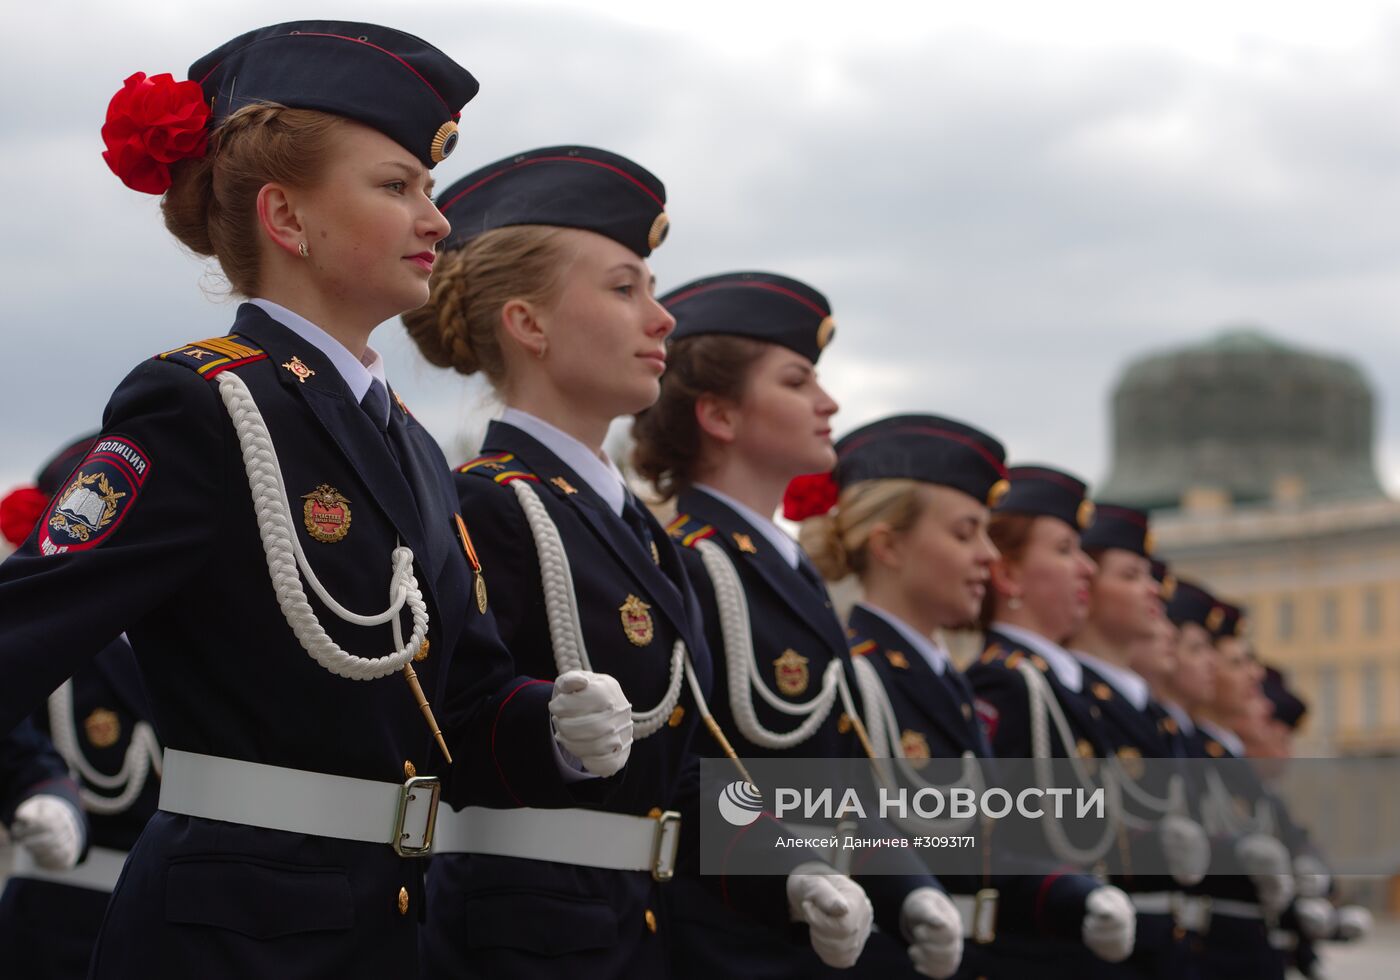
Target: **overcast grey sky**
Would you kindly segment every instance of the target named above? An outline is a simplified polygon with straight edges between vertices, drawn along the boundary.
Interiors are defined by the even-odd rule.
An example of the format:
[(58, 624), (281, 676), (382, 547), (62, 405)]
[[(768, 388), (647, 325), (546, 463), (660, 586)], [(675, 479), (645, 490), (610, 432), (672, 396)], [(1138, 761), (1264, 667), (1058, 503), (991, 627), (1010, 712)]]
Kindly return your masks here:
[[(108, 99), (131, 71), (183, 73), (191, 61), (242, 30), (300, 16), (379, 20), (430, 39), (478, 75), (482, 93), (464, 110), (460, 148), (437, 172), (440, 185), (507, 153), (566, 141), (599, 145), (635, 158), (667, 183), (673, 233), (651, 261), (663, 290), (696, 276), (748, 266), (807, 279), (831, 298), (839, 328), (821, 371), (843, 406), (838, 432), (893, 410), (925, 410), (965, 419), (1001, 437), (1014, 459), (1055, 462), (1097, 481), (1108, 472), (1108, 394), (1122, 363), (1141, 352), (1204, 338), (1226, 323), (1259, 322), (1281, 339), (1351, 354), (1378, 389), (1381, 473), (1393, 489), (1400, 479), (1400, 163), (1400, 7), (1357, 0), (1280, 10), (1272, 3), (1099, 3), (859, 4), (597, 2), (208, 4), (136, 2), (30, 4), (10, 13), (0, 50), (0, 168), (8, 191), (0, 263), (6, 306), (0, 362), (0, 493), (31, 478), (38, 462), (73, 435), (96, 426), (110, 391), (137, 361), (181, 342), (224, 333), (233, 313), (213, 279), (162, 230), (155, 198), (126, 190), (101, 162), (99, 132)], [(480, 419), (479, 392), (420, 361), (395, 321), (374, 335), (396, 387), (455, 460), (463, 435)]]

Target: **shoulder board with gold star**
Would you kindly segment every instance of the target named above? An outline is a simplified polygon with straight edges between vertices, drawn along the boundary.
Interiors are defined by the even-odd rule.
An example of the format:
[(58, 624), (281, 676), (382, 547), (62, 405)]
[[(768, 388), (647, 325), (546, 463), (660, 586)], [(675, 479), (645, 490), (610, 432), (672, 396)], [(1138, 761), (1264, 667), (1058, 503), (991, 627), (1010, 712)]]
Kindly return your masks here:
[(481, 476), (503, 485), (518, 480), (538, 482), (539, 478), (524, 467), (512, 453), (483, 454), (459, 467), (456, 472)]
[(680, 545), (692, 548), (701, 540), (712, 537), (716, 532), (715, 528), (688, 515), (680, 514), (667, 524), (666, 529), (669, 536)]
[(999, 662), (1005, 659), (1009, 652), (1002, 646), (998, 643), (991, 643), (983, 652), (979, 658), (979, 664), (988, 665)]
[(853, 644), (850, 648), (850, 652), (852, 656), (865, 656), (871, 653), (877, 648), (877, 644), (875, 640), (871, 639)]
[(223, 371), (257, 361), (267, 359), (268, 355), (261, 349), (254, 347), (244, 338), (236, 334), (207, 339), (187, 344), (159, 354), (155, 358), (186, 366), (207, 379), (214, 378)]

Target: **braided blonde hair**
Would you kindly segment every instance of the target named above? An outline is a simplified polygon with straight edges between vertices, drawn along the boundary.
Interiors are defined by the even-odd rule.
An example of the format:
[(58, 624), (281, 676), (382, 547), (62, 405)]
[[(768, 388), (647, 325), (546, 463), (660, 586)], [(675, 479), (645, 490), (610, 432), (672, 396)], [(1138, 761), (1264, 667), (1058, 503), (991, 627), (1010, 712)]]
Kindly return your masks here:
[(427, 361), (468, 376), (480, 371), (498, 388), (504, 380), (505, 362), (499, 332), (501, 310), (507, 302), (517, 299), (542, 304), (551, 302), (563, 279), (562, 229), (550, 226), (524, 225), (492, 229), (470, 240), (465, 246), (443, 253), (434, 268), (428, 304), (402, 315), (408, 333)]
[(835, 506), (829, 513), (804, 520), (799, 531), (799, 541), (825, 579), (836, 582), (851, 574), (862, 575), (869, 566), (868, 546), (871, 533), (877, 525), (884, 524), (897, 534), (908, 531), (920, 519), (929, 497), (923, 491), (924, 484), (912, 479), (877, 479), (857, 482), (842, 489)]

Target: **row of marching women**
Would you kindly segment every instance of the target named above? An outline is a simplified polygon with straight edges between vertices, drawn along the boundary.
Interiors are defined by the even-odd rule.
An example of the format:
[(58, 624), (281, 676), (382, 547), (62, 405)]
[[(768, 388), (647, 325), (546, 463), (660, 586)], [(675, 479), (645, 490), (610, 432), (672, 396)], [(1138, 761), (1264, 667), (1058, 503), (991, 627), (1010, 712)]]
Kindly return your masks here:
[[(1164, 610), (1142, 513), (1089, 503), (1079, 480), (1047, 467), (1006, 468), (1002, 444), (972, 426), (929, 414), (891, 417), (832, 439), (837, 405), (816, 374), (836, 327), (826, 296), (796, 278), (756, 270), (713, 275), (658, 290), (647, 260), (670, 230), (663, 181), (627, 157), (588, 146), (548, 146), (481, 166), (437, 192), (432, 173), (462, 143), (457, 122), (478, 81), (427, 41), (371, 24), (313, 20), (252, 30), (193, 62), (186, 80), (135, 72), (111, 101), (102, 134), (108, 166), (131, 189), (159, 196), (165, 225), (186, 248), (215, 260), (242, 303), (222, 336), (172, 344), (138, 362), (113, 393), (97, 430), (46, 464), (36, 489), (7, 500), (6, 526), (20, 546), (0, 568), (4, 818), (19, 849), (0, 913), (5, 962), (29, 976), (534, 978), (908, 976), (934, 977), (1279, 975), (1287, 930), (1300, 960), (1311, 941), (1363, 925), (1330, 909), (1325, 867), (1281, 813), (1274, 834), (1208, 809), (1214, 787), (1194, 778), (1131, 786), (1134, 761), (1230, 754), (1262, 688), (1219, 603), (1181, 584)], [(813, 758), (855, 778), (949, 760), (961, 779), (994, 784), (999, 759), (1068, 760), (1087, 784), (1115, 774), (1123, 802), (1104, 834), (1046, 823), (1047, 850), (1016, 863), (942, 874), (907, 849), (844, 856), (816, 846), (787, 850), (776, 874), (744, 873), (790, 830), (768, 813), (730, 841), (721, 868), (701, 867), (702, 768)], [(489, 382), (503, 403), (476, 457), (452, 463), (395, 390), (370, 334), (398, 317), (428, 363)], [(630, 417), (647, 503), (602, 446), (612, 422)], [(963, 673), (938, 637), (981, 620), (987, 651)], [(861, 598), (843, 623), (827, 583), (854, 576)], [(1149, 877), (1104, 860), (1110, 849), (1162, 867)], [(800, 542), (775, 523), (779, 508), (802, 523)], [(919, 826), (871, 823), (874, 835), (918, 834)], [(988, 854), (999, 828), (985, 821), (974, 832)]]

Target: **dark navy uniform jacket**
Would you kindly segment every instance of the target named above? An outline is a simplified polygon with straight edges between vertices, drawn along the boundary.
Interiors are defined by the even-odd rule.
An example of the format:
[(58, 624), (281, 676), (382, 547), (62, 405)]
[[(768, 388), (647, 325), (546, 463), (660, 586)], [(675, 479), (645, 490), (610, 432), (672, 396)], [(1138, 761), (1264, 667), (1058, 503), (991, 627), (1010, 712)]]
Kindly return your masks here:
[[(862, 759), (866, 756), (838, 698), (825, 722), (802, 744), (786, 751), (766, 748), (747, 739), (735, 723), (725, 665), (727, 658), (713, 585), (695, 545), (705, 539), (720, 545), (735, 566), (748, 603), (755, 661), (769, 688), (788, 702), (801, 703), (812, 699), (830, 662), (840, 662), (854, 691), (847, 638), (824, 587), (792, 567), (757, 527), (724, 502), (703, 490), (692, 488), (678, 495), (678, 517), (668, 526), (673, 537), (685, 546), (682, 552), (701, 600), (706, 632), (716, 663), (714, 690), (709, 703), (717, 721), (741, 759), (786, 756), (805, 758)], [(804, 930), (788, 930), (789, 941), (775, 944), (772, 927), (788, 917), (784, 878), (725, 877), (719, 892), (726, 901), (718, 901), (713, 885), (678, 892), (678, 914), (686, 919), (678, 973), (699, 978), (739, 969), (745, 977), (802, 977), (820, 975), (826, 970), (812, 952)], [(899, 914), (904, 898), (916, 887), (937, 885), (920, 863), (900, 850), (889, 850), (865, 863), (858, 857), (850, 870), (871, 898), (882, 934), (873, 934), (859, 963), (848, 975), (912, 970), (900, 933)], [(791, 732), (798, 722), (751, 694), (756, 719), (771, 732)], [(713, 758), (723, 754), (710, 740), (699, 739), (696, 750)]]
[[(709, 656), (698, 624), (698, 609), (676, 551), (655, 519), (643, 513), (653, 551), (587, 482), (541, 442), (518, 427), (498, 421), (489, 426), (480, 457), (460, 468), (455, 482), (464, 513), (474, 514), (473, 534), (501, 632), (515, 659), (515, 672), (531, 678), (532, 689), (549, 694), (558, 672), (551, 643), (536, 546), (512, 483), (524, 479), (537, 492), (559, 532), (571, 567), (584, 641), (593, 671), (613, 675), (637, 712), (657, 706), (666, 691), (675, 640), (684, 639), (704, 688), (709, 685)], [(603, 978), (665, 975), (670, 932), (664, 894), (677, 882), (657, 884), (648, 872), (599, 869), (519, 858), (465, 854), (437, 856), (429, 876), (432, 901), (424, 945), (428, 975), (447, 977)], [(587, 779), (573, 784), (589, 808), (644, 817), (656, 809), (694, 810), (684, 796), (694, 793), (698, 776), (691, 748), (699, 718), (686, 687), (668, 725), (634, 744), (624, 770), (606, 779)], [(640, 616), (650, 620), (650, 637), (646, 639)]]
[[(119, 386), (105, 410), (101, 438), (23, 547), (0, 566), (1, 729), (13, 725), (124, 630), (137, 653), (161, 744), (176, 749), (390, 783), (402, 782), (408, 762), (421, 774), (446, 769), (408, 687), (400, 676), (357, 682), (333, 675), (312, 661), (291, 632), (274, 597), (236, 434), (215, 384), (219, 371), (237, 371), (265, 415), (296, 520), (305, 495), (330, 485), (349, 502), (341, 541), (316, 541), (298, 519), (296, 532), (320, 580), (337, 600), (354, 611), (374, 614), (389, 605), (390, 553), (398, 541), (410, 547), (431, 620), (429, 656), (415, 667), (457, 759), (445, 796), (456, 802), (564, 804), (573, 797), (558, 775), (543, 693), (520, 689), (492, 619), (471, 603), (473, 580), (455, 529), (456, 497), (439, 446), (401, 405), (391, 408), (387, 438), (355, 400), (327, 356), (251, 303), (238, 309), (232, 338), (178, 348), (140, 364)], [(416, 970), (417, 916), (422, 912), (421, 865), (382, 846), (161, 813), (152, 818), (126, 864), (94, 956), (95, 976), (247, 977), (404, 976)], [(390, 629), (343, 624), (311, 597), (325, 628), (345, 649), (379, 657), (392, 649)], [(52, 525), (64, 505), (91, 522), (87, 540)]]
[[(929, 759), (953, 759), (967, 752), (988, 761), (982, 769), (989, 784), (995, 784), (996, 776), (991, 746), (974, 708), (972, 691), (950, 661), (940, 675), (920, 652), (912, 649), (903, 634), (883, 615), (857, 603), (849, 617), (851, 654), (863, 657), (878, 673), (895, 715), (907, 753), (913, 759), (926, 750)], [(995, 941), (986, 947), (967, 939), (958, 978), (1015, 977), (1047, 969), (1062, 945), (1079, 946), (1087, 895), (1100, 883), (1086, 875), (1041, 872), (1018, 875), (997, 874), (987, 878), (941, 875), (939, 880), (953, 892), (970, 895), (987, 886), (999, 891)], [(989, 840), (984, 836), (978, 846), (993, 846), (995, 835)]]
[[(0, 960), (27, 978), (84, 978), (111, 893), (100, 889), (33, 878), (10, 878), (0, 901)], [(137, 722), (150, 723), (151, 713), (133, 652), (125, 639), (118, 638), (72, 678), (72, 723), (69, 738), (92, 768), (112, 777), (121, 773)], [(119, 813), (86, 812), (89, 846), (121, 852), (130, 850), (158, 806), (159, 778), (153, 765), (134, 799)], [(90, 784), (81, 774), (77, 775), (84, 790), (110, 799), (126, 789), (126, 785), (113, 789)], [(32, 716), (36, 727), (47, 733), (51, 728), (50, 711), (46, 706)]]

